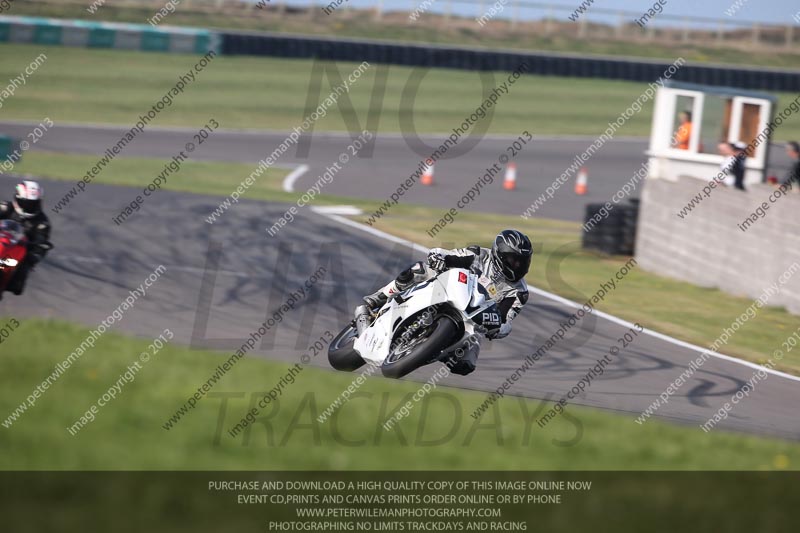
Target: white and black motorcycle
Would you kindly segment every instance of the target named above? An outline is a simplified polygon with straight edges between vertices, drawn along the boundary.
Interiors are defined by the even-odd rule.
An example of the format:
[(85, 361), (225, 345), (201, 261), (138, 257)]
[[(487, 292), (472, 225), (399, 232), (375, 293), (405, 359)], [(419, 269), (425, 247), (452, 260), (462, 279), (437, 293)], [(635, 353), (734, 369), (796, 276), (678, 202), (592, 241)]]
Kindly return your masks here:
[(455, 361), (463, 357), (472, 357), (475, 361), (480, 347), (480, 338), (486, 333), (501, 326), (500, 314), (496, 303), (478, 281), (478, 276), (465, 269), (454, 268), (443, 272), (430, 280), (422, 282), (394, 295), (379, 309), (373, 310), (369, 326), (359, 335), (354, 320), (329, 345), (328, 355), (330, 364), (337, 370), (352, 371), (362, 366), (368, 361), (381, 365), (382, 375), (392, 378), (400, 378), (422, 366), (438, 361)]

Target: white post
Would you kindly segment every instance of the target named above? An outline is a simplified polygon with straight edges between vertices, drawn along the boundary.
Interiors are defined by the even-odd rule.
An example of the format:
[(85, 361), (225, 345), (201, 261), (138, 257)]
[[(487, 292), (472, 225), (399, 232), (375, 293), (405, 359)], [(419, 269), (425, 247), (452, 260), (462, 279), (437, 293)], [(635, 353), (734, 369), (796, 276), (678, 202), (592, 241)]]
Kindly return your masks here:
[(553, 11), (553, 6), (548, 6), (545, 27), (545, 35), (550, 35), (553, 30), (553, 18), (554, 20)]
[(579, 29), (578, 33), (578, 37), (582, 39), (586, 37), (587, 31), (587, 20), (585, 16), (583, 16), (579, 19), (578, 23)]

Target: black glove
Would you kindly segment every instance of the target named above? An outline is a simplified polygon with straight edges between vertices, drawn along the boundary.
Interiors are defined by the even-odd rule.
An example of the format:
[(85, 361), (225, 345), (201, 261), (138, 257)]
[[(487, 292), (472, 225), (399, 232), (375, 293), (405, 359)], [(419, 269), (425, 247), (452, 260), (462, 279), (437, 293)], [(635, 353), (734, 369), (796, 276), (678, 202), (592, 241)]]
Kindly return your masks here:
[(507, 323), (503, 323), (500, 327), (491, 329), (487, 331), (486, 336), (489, 340), (494, 340), (506, 337), (510, 333), (511, 329), (511, 324)]
[(446, 268), (446, 261), (444, 256), (438, 253), (431, 253), (428, 255), (427, 262), (428, 266), (433, 270), (437, 272), (443, 272)]

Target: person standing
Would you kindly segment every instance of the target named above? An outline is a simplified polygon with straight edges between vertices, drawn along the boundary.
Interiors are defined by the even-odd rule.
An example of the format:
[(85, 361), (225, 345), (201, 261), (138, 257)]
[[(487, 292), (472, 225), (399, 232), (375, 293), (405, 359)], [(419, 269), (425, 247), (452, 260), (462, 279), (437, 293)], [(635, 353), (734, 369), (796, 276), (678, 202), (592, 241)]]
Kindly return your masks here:
[(678, 149), (684, 150), (688, 150), (692, 131), (692, 117), (691, 113), (687, 111), (684, 111), (679, 113), (678, 117), (680, 122), (680, 125), (674, 136), (674, 142), (673, 146)]
[(731, 144), (731, 149), (734, 155), (734, 161), (731, 168), (731, 171), (734, 177), (734, 187), (739, 190), (745, 191), (744, 182), (746, 167), (745, 163), (747, 156), (746, 150), (747, 145), (740, 141)]
[(791, 185), (792, 180), (793, 181), (800, 186), (800, 144), (794, 140), (787, 143), (786, 150), (787, 155), (793, 160), (792, 167), (785, 178), (781, 183), (781, 185)]
[(720, 171), (726, 176), (722, 182), (725, 186), (733, 187), (735, 184), (735, 179), (733, 169), (736, 163), (736, 160), (733, 149), (731, 144), (727, 142), (720, 142), (718, 146), (718, 151), (724, 158), (720, 165)]

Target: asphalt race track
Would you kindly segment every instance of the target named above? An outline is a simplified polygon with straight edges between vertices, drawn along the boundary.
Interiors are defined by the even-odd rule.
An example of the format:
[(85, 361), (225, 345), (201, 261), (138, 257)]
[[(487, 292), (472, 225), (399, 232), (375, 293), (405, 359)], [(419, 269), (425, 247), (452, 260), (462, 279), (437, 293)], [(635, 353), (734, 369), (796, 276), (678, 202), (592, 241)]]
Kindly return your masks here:
[[(0, 304), (0, 312), (20, 317), (41, 316), (71, 320), (93, 328), (119, 305), (130, 289), (137, 287), (161, 263), (168, 270), (115, 328), (150, 340), (169, 326), (178, 342), (233, 351), (321, 265), (328, 272), (256, 352), (260, 357), (297, 361), (300, 354), (325, 331), (338, 332), (361, 295), (369, 293), (420, 254), (307, 209), (273, 239), (265, 235), (265, 223), (283, 214), (288, 205), (242, 201), (212, 227), (203, 220), (218, 205), (219, 198), (162, 191), (149, 199), (139, 212), (118, 228), (110, 220), (137, 193), (137, 189), (92, 184), (59, 215), (52, 215), (56, 248), (31, 278), (28, 291), (19, 298), (8, 293)], [(575, 403), (631, 414), (630, 424), (698, 355), (696, 351), (652, 337), (639, 335)], [(558, 344), (507, 393), (534, 398), (559, 398), (579, 380), (628, 328), (603, 318), (584, 318), (582, 329)], [(570, 312), (565, 304), (533, 294), (530, 303), (515, 323), (513, 334), (503, 342), (485, 343), (478, 370), (470, 377), (449, 376), (444, 383), (450, 386), (486, 390), (495, 390)], [(720, 424), (720, 428), (800, 439), (800, 420), (795, 413), (800, 401), (800, 382), (779, 375), (770, 375)], [(702, 424), (754, 375), (754, 368), (712, 357), (657, 415), (686, 424)], [(72, 183), (43, 181), (49, 198), (59, 198)], [(412, 374), (413, 379), (426, 379), (436, 369), (430, 367)], [(0, 178), (1, 190), (10, 190), (11, 177)], [(328, 367), (322, 356), (312, 365)], [(102, 353), (89, 353), (85, 357), (102, 357)], [(205, 268), (217, 260), (217, 268)]]
[[(518, 166), (516, 191), (510, 192), (502, 189), (502, 176), (489, 186), (467, 207), (471, 211), (520, 215), (572, 164), (576, 155), (584, 152), (595, 141), (592, 137), (538, 138), (533, 130), (534, 140), (523, 148), (515, 160)], [(418, 140), (407, 140), (399, 135), (379, 132), (376, 136), (375, 148), (370, 157), (352, 158), (330, 184), (325, 186), (325, 193), (353, 197), (385, 200), (416, 170), (419, 162), (447, 137), (430, 135)], [(615, 138), (599, 150), (585, 165), (588, 171), (588, 194), (579, 197), (573, 193), (574, 175), (536, 212), (537, 216), (582, 222), (586, 203), (609, 201), (646, 161), (644, 153), (648, 144), (645, 139)], [(415, 186), (403, 196), (403, 201), (414, 204), (436, 206), (448, 210), (494, 164), (516, 137), (486, 137), (475, 143), (468, 139), (462, 140), (455, 150), (463, 150), (457, 157), (438, 162), (435, 167), (434, 187)], [(288, 133), (218, 130), (190, 156), (194, 160), (217, 160), (255, 163), (270, 154), (286, 137)], [(277, 166), (295, 167), (306, 164), (309, 168), (295, 183), (294, 190), (304, 191), (314, 184), (327, 167), (335, 162), (352, 140), (347, 134), (314, 133), (308, 143), (308, 154), (292, 147), (278, 162)], [(101, 154), (126, 130), (122, 127), (55, 124), (36, 145), (35, 149), (62, 152)], [(170, 158), (180, 151), (197, 130), (149, 128), (124, 150), (123, 156)], [(33, 126), (27, 123), (0, 122), (0, 130), (15, 138), (24, 138)], [(776, 167), (769, 172), (782, 176), (789, 163), (781, 147), (773, 146), (771, 154)], [(423, 140), (432, 148), (426, 149), (420, 147)]]

